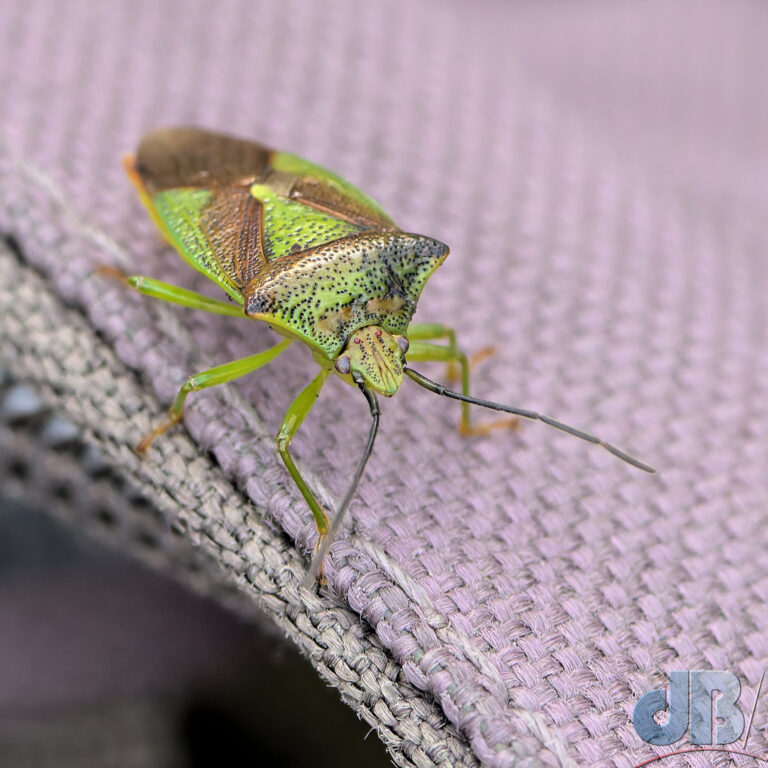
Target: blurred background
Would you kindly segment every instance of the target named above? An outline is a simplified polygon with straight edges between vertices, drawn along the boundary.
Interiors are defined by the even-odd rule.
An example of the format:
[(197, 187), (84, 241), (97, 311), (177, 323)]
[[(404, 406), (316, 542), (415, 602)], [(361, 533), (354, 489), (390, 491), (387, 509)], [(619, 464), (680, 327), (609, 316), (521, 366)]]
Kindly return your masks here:
[[(149, 522), (158, 513), (118, 481), (100, 454), (81, 440), (76, 426), (48, 410), (32, 387), (13, 383), (4, 368), (0, 367), (0, 592), (0, 764), (5, 768), (40, 766), (187, 766), (201, 768), (233, 764), (282, 766), (391, 765), (380, 742), (369, 730), (264, 618), (246, 617), (220, 592), (213, 599), (122, 553), (115, 541), (143, 539), (145, 551), (152, 548), (158, 520), (132, 531), (115, 531), (130, 504)], [(72, 527), (72, 520), (100, 519), (109, 533), (97, 540)], [(195, 572), (194, 555), (187, 554), (186, 573)], [(49, 453), (41, 463), (40, 451)]]
[[(202, 124), (299, 152), (348, 176), (379, 198), (409, 230), (422, 230), (451, 244), (457, 263), (436, 282), (425, 302), (461, 319), (468, 340), (483, 338), (488, 313), (483, 291), (501, 279), (509, 296), (547, 270), (551, 296), (562, 296), (574, 279), (568, 259), (583, 243), (557, 237), (558, 225), (587, 221), (599, 271), (611, 254), (632, 251), (656, 264), (660, 283), (648, 278), (630, 309), (669, 307), (695, 290), (706, 294), (716, 284), (713, 253), (753, 254), (733, 262), (734, 273), (759, 281), (766, 273), (764, 248), (768, 240), (768, 4), (759, 0), (655, 0), (640, 2), (473, 2), (458, 0), (291, 2), (74, 2), (0, 1), (0, 127), (5, 148), (67, 191), (67, 206), (130, 252), (134, 233), (146, 247), (149, 221), (139, 221), (118, 161), (147, 129), (166, 123)], [(111, 480), (113, 469), (6, 367), (0, 391), (4, 454), (0, 492), (0, 768), (55, 765), (206, 766), (242, 759), (276, 765), (387, 765), (384, 748), (280, 637), (202, 589), (190, 590), (120, 553), (115, 536), (84, 536), (77, 524), (80, 504), (101, 504), (107, 529), (115, 505), (144, 503)], [(490, 368), (492, 384), (526, 368), (533, 373), (519, 391), (528, 397), (551, 386), (530, 348), (546, 341), (547, 310), (523, 308), (515, 321), (502, 311), (509, 369)], [(622, 381), (622, 360), (608, 357), (618, 381), (643, 395), (644, 418), (653, 428), (677, 405), (649, 379)], [(470, 259), (478, 245), (496, 254), (510, 248), (520, 260), (521, 274), (480, 272)], [(186, 270), (158, 247), (145, 257), (164, 264), (163, 278), (183, 283)], [(674, 202), (660, 214), (661, 230), (647, 234), (648, 202), (660, 197)], [(687, 256), (668, 284), (660, 284), (666, 255), (684, 250)], [(618, 233), (600, 230), (600, 214), (625, 206)], [(645, 323), (659, 333), (669, 330), (668, 314), (636, 318), (639, 339)], [(616, 285), (632, 295), (632, 267), (617, 266)], [(766, 320), (765, 305), (756, 304), (747, 323), (759, 335)], [(696, 432), (681, 428), (680, 452), (697, 453)], [(333, 444), (318, 443), (322, 473), (334, 464)], [(685, 339), (697, 339), (699, 304), (692, 302)], [(651, 438), (637, 425), (633, 444), (648, 457)], [(75, 275), (59, 276), (64, 296), (79, 295)], [(50, 481), (57, 471), (78, 480), (56, 493)], [(677, 392), (695, 390), (680, 361)], [(452, 183), (436, 187), (427, 180), (452, 168)], [(580, 183), (596, 157), (595, 186)], [(722, 436), (726, 446), (737, 446), (737, 426)], [(554, 256), (544, 265), (526, 257), (540, 251)], [(741, 407), (761, 410), (766, 405), (736, 398)], [(278, 399), (283, 382), (275, 381), (266, 395)], [(741, 372), (728, 367), (722, 376), (740, 381)], [(711, 430), (691, 406), (702, 434)], [(746, 301), (734, 288), (728, 306)], [(329, 420), (343, 421), (343, 401)], [(56, 459), (40, 461), (40, 445)], [(476, 190), (465, 207), (461, 190)], [(85, 501), (83, 484), (98, 489)], [(581, 361), (577, 345), (565, 351)]]

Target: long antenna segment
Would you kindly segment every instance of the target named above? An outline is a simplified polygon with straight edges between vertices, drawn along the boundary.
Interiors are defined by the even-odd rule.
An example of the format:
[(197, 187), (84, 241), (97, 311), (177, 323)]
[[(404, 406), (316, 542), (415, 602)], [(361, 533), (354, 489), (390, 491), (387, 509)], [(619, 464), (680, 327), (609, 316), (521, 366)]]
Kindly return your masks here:
[(656, 473), (655, 469), (613, 445), (593, 435), (552, 418), (531, 410), (513, 407), (463, 394), (449, 389), (406, 366), (404, 370), (405, 374), (419, 385), (428, 390), (442, 396), (518, 416), (523, 418), (540, 421), (546, 424), (590, 443), (600, 446), (623, 461), (637, 468), (649, 473)]

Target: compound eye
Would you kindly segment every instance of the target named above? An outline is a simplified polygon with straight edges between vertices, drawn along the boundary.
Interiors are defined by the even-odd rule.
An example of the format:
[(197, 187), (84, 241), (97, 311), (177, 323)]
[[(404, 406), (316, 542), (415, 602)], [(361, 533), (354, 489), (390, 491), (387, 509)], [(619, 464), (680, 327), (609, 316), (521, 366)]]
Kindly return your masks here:
[(397, 336), (396, 341), (401, 350), (403, 354), (406, 354), (409, 348), (409, 339), (405, 336)]
[(343, 375), (347, 375), (351, 372), (351, 367), (350, 358), (346, 355), (337, 359), (335, 366), (336, 371)]

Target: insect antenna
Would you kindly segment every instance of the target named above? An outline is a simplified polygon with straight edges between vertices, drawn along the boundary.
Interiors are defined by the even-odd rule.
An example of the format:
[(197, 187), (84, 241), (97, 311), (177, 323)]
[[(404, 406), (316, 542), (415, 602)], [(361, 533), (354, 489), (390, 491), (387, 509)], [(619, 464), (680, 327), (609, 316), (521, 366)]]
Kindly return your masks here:
[(615, 456), (627, 463), (648, 473), (656, 473), (655, 469), (635, 458), (627, 453), (591, 434), (534, 411), (505, 405), (466, 395), (449, 389), (429, 379), (411, 368), (405, 367), (403, 372), (419, 385), (430, 391), (442, 396), (533, 420), (538, 420), (553, 427), (583, 440), (602, 447)]
[(380, 413), (379, 405), (375, 395), (365, 384), (362, 377), (354, 379), (368, 402), (372, 418), (372, 422), (366, 446), (358, 465), (352, 482), (334, 517), (330, 528), (313, 559), (310, 570), (304, 581), (305, 586), (310, 587), (314, 584), (320, 573), (324, 559), (339, 528), (348, 507), (355, 494), (368, 460), (371, 455), (378, 429)]

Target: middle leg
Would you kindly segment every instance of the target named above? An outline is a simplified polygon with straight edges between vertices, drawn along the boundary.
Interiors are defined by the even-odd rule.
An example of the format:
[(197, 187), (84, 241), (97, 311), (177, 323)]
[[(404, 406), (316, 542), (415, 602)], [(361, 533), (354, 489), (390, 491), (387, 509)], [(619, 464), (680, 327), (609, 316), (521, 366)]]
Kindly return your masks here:
[(149, 446), (154, 439), (164, 433), (181, 420), (185, 401), (188, 395), (192, 392), (231, 381), (247, 374), (269, 363), (291, 344), (292, 339), (286, 339), (269, 349), (257, 354), (221, 365), (207, 370), (190, 377), (180, 389), (174, 402), (169, 411), (167, 420), (157, 426), (135, 446), (135, 450), (140, 456), (144, 456)]
[[(410, 341), (432, 341), (443, 339), (448, 339), (448, 349), (455, 353), (455, 358), (448, 361), (447, 379), (453, 383), (461, 378), (463, 382), (465, 368), (470, 370), (483, 360), (495, 354), (496, 348), (492, 346), (483, 347), (469, 357), (465, 357), (458, 346), (456, 333), (454, 329), (441, 323), (415, 323), (408, 327), (407, 335)], [(462, 356), (467, 362), (462, 364)]]
[[(470, 388), (470, 363), (465, 354), (458, 349), (450, 345), (446, 347), (424, 341), (411, 341), (406, 357), (408, 361), (458, 363), (461, 368), (462, 394), (466, 396), (471, 395)], [(519, 419), (515, 417), (499, 419), (483, 425), (472, 426), (469, 403), (461, 402), (462, 413), (459, 425), (459, 432), (466, 436), (484, 435), (493, 430), (503, 428), (509, 428), (516, 429), (519, 425)], [(455, 333), (453, 337), (455, 343)]]

